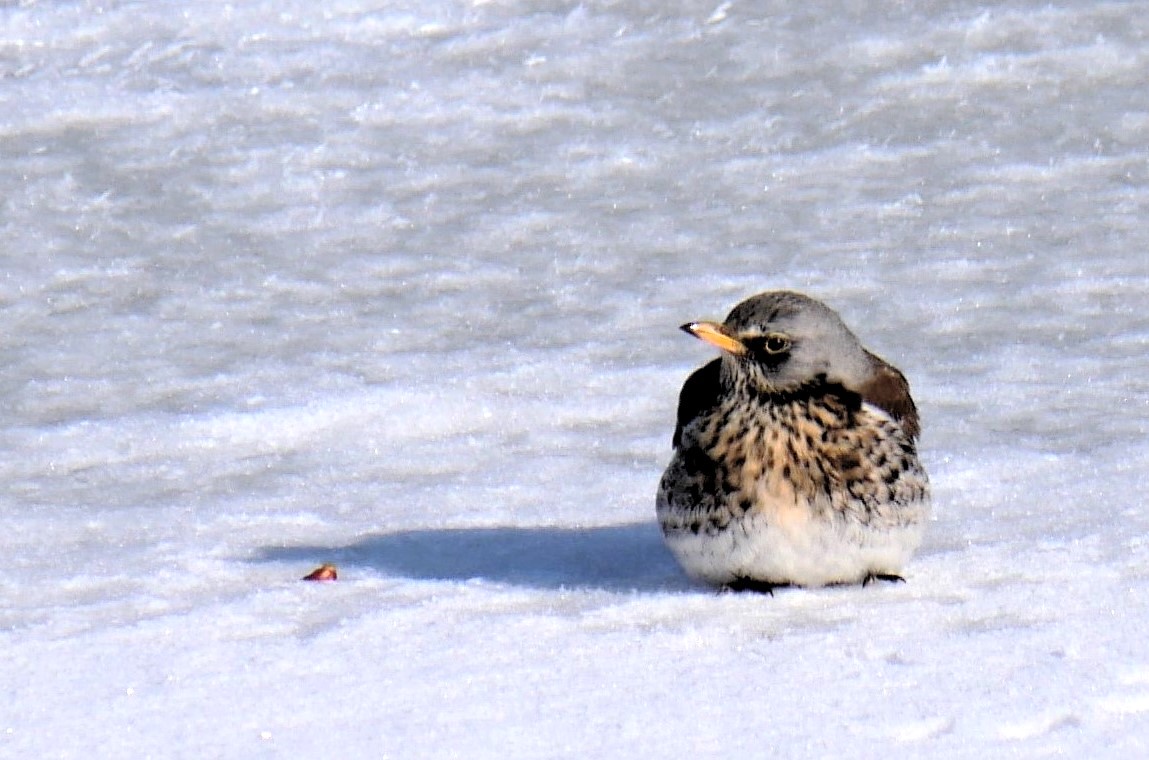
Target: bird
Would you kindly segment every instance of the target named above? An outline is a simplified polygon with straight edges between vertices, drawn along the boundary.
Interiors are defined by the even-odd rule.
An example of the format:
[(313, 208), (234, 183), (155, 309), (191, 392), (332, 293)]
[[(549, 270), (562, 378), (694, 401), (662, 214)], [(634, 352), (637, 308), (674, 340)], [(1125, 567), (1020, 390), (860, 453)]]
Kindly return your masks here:
[(835, 310), (805, 294), (784, 290), (759, 293), (736, 305), (723, 322), (693, 321), (680, 329), (720, 349), (721, 355), (690, 375), (680, 390), (672, 456), (659, 483), (655, 509), (666, 545), (689, 576), (723, 589), (768, 592), (783, 586), (813, 587), (904, 580), (901, 572), (920, 544), (931, 509), (929, 479), (918, 455), (919, 415), (903, 372), (865, 348)]

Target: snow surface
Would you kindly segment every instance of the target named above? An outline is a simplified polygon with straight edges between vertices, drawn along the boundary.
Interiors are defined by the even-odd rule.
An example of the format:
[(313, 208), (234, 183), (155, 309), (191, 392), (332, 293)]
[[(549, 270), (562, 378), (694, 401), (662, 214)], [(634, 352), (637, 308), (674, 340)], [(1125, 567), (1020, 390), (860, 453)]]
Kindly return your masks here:
[[(710, 2), (635, 0), (374, 3), (357, 0), (147, 2), (20, 0), (0, 6), (0, 674), (0, 757), (1131, 757), (1149, 754), (1149, 436), (1149, 18), (1139, 2)], [(907, 372), (920, 406), (937, 515), (904, 584), (724, 596), (688, 582), (662, 545), (652, 513), (681, 381), (712, 352), (676, 331), (685, 320), (720, 317), (745, 295), (780, 287), (804, 290), (835, 306), (869, 346)], [(322, 561), (339, 565), (337, 583), (298, 581)]]

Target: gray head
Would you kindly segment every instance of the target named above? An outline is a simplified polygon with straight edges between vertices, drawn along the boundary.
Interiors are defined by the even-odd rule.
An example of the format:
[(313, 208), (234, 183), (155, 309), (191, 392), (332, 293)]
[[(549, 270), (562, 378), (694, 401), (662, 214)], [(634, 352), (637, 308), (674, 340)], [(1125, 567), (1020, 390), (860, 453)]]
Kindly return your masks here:
[(737, 305), (721, 324), (710, 322), (694, 322), (683, 326), (684, 330), (724, 350), (724, 370), (737, 379), (743, 379), (759, 392), (782, 393), (795, 390), (822, 377), (828, 382), (858, 391), (873, 375), (872, 359), (835, 311), (818, 301), (798, 293), (786, 291), (772, 291), (756, 295)]

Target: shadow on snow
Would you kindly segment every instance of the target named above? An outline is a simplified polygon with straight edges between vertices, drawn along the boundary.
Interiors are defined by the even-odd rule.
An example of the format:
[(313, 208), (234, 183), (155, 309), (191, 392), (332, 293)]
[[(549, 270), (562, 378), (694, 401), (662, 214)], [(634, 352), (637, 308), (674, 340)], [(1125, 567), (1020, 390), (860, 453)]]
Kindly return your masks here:
[(651, 522), (583, 528), (545, 527), (517, 527), (422, 529), (367, 536), (347, 546), (314, 546), (266, 547), (258, 559), (269, 561), (288, 561), (315, 564), (328, 561), (342, 566), (367, 566), (386, 574), (426, 580), (466, 581), (474, 579), (539, 588), (587, 588), (620, 591), (636, 590), (663, 591), (687, 589), (693, 587), (664, 546), (658, 527)]

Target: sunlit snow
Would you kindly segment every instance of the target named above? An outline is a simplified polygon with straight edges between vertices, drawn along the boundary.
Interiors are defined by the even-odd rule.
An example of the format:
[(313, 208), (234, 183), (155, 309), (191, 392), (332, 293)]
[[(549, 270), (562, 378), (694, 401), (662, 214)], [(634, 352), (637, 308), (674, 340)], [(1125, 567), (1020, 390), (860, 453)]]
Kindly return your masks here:
[[(1149, 170), (1149, 17), (1140, 3), (1068, 2), (442, 2), (109, 2), (20, 0), (0, 9), (0, 756), (33, 758), (222, 757), (1138, 757), (1149, 751)], [(660, 542), (653, 493), (669, 454), (678, 388), (713, 351), (676, 330), (686, 320), (722, 317), (741, 298), (774, 287), (806, 291), (836, 308), (867, 345), (906, 372), (923, 415), (922, 453), (933, 483), (936, 516), (904, 584), (722, 595), (686, 579)], [(325, 561), (339, 567), (336, 583), (298, 580)]]

